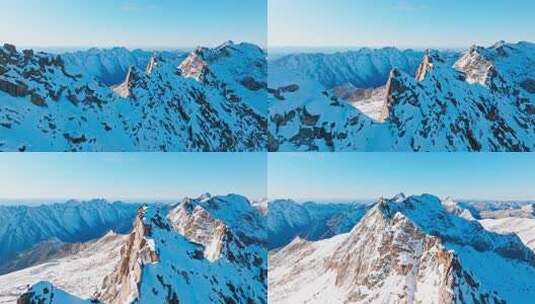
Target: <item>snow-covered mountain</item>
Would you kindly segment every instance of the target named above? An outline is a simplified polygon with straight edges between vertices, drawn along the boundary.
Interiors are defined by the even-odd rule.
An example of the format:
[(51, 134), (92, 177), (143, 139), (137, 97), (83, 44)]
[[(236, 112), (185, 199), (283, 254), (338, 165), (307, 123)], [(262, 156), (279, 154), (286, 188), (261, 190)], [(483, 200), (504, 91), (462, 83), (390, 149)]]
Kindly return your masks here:
[(75, 243), (93, 240), (102, 236), (111, 230), (120, 233), (128, 233), (132, 227), (132, 222), (136, 213), (137, 205), (118, 202), (110, 203), (104, 200), (92, 200), (90, 201), (70, 201), (62, 203), (32, 207), (28, 206), (0, 206), (0, 258), (0, 274), (30, 266), (40, 261), (48, 255), (53, 254), (63, 247), (64, 243)]
[(88, 50), (61, 54), (61, 56), (64, 61), (66, 71), (70, 74), (75, 75), (81, 74), (90, 75), (99, 80), (106, 85), (110, 86), (119, 84), (123, 81), (127, 72), (130, 67), (134, 67), (140, 70), (144, 70), (153, 56), (163, 58), (170, 61), (180, 62), (187, 57), (187, 53), (163, 51), (151, 52), (138, 49), (131, 51), (123, 47), (116, 47), (109, 49), (104, 49), (92, 48)]
[(415, 73), (423, 57), (423, 52), (410, 50), (400, 50), (390, 47), (376, 50), (365, 48), (353, 51), (339, 52), (330, 54), (312, 53), (291, 54), (274, 60), (269, 61), (269, 87), (279, 87), (297, 79), (303, 79), (307, 78), (315, 80), (324, 87), (328, 89), (349, 84), (357, 88), (379, 87), (386, 83), (390, 70), (395, 67), (411, 74)]
[[(316, 73), (296, 74), (291, 68), (269, 75), (270, 99), (270, 137), (269, 150), (274, 151), (462, 151), (535, 151), (535, 44), (524, 42), (513, 44), (500, 42), (488, 48), (473, 46), (460, 57), (454, 53), (429, 50), (425, 53), (414, 75), (404, 65), (394, 66), (382, 87), (371, 86), (362, 88), (359, 81), (342, 83), (325, 81), (315, 75), (321, 75), (321, 69)], [(370, 71), (353, 68), (366, 76)], [(344, 69), (348, 62), (342, 62), (338, 69)]]
[(308, 241), (298, 238), (284, 248), (270, 254), (269, 275), (269, 295), (271, 303), (470, 303), (522, 303), (535, 297), (535, 255), (515, 234), (499, 234), (485, 230), (478, 221), (465, 219), (448, 211), (445, 203), (430, 194), (405, 198), (381, 199), (371, 208), (350, 232), (319, 241)]
[(267, 224), (268, 238), (268, 250), (285, 246), (297, 237), (313, 241), (332, 237), (332, 236), (350, 231), (354, 225), (358, 222), (367, 210), (368, 206), (365, 204), (349, 203), (320, 203), (308, 202), (301, 204), (291, 200), (276, 200), (268, 202)]
[(114, 270), (105, 277), (100, 289), (90, 299), (70, 294), (45, 281), (37, 283), (18, 299), (22, 303), (30, 303), (44, 299), (49, 303), (63, 303), (64, 298), (82, 303), (102, 302), (109, 303), (267, 303), (267, 250), (264, 246), (266, 241), (265, 220), (246, 198), (238, 195), (216, 196), (204, 195), (196, 199), (185, 199), (176, 205), (147, 205), (139, 209), (134, 224), (134, 228), (120, 250), (120, 258)]
[(266, 55), (263, 50), (253, 44), (228, 42), (212, 49), (200, 47), (188, 54), (163, 52), (151, 54), (141, 51), (130, 51), (120, 48), (55, 55), (27, 50), (18, 52), (14, 46), (6, 44), (0, 50), (0, 151), (254, 151), (265, 150), (267, 139)]

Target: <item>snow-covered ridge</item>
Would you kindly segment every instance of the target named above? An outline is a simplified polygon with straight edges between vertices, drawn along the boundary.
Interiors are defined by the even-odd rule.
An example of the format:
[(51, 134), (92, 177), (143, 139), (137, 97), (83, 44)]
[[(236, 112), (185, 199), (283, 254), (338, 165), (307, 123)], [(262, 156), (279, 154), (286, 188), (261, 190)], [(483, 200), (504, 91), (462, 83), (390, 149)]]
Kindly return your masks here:
[(458, 55), (430, 50), (425, 52), (416, 73), (408, 73), (401, 68), (393, 67), (388, 74), (388, 80), (384, 87), (363, 89), (346, 85), (333, 88), (326, 87), (317, 77), (301, 75), (282, 70), (280, 74), (269, 75), (276, 78), (270, 99), (270, 132), (272, 139), (269, 144), (270, 151), (468, 151), (535, 151), (535, 73), (535, 45), (527, 42), (508, 44), (502, 42), (488, 48), (472, 47), (457, 60)]
[[(188, 55), (163, 52), (149, 53), (141, 51), (129, 51), (125, 49), (93, 50), (63, 55), (51, 55), (44, 53), (35, 53), (30, 50), (18, 52), (14, 46), (6, 44), (0, 51), (0, 143), (0, 151), (255, 151), (264, 150), (267, 143), (266, 54), (259, 48), (248, 43), (226, 44), (214, 49), (199, 48)], [(183, 74), (183, 63), (198, 52), (206, 54), (208, 77), (205, 81), (196, 81)]]

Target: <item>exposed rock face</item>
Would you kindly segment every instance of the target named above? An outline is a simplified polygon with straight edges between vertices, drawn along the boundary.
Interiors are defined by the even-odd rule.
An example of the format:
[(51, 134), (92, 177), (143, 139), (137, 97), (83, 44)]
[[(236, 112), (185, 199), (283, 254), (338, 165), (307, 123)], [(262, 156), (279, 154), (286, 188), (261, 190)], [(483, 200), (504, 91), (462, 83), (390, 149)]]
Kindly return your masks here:
[(149, 62), (146, 67), (145, 72), (145, 74), (150, 75), (156, 66), (158, 61), (156, 56), (154, 55), (150, 57)]
[(203, 55), (203, 48), (196, 48), (179, 66), (179, 70), (180, 74), (184, 77), (188, 77), (196, 79), (198, 81), (205, 81), (205, 78), (208, 72), (208, 63), (204, 60)]
[(477, 83), (483, 85), (488, 86), (490, 82), (495, 75), (496, 68), (493, 64), (482, 56), (483, 48), (478, 46), (474, 46), (453, 66), (457, 69), (464, 72), (466, 76), (466, 81), (470, 83)]
[(134, 227), (121, 251), (121, 258), (120, 263), (115, 271), (104, 279), (102, 288), (98, 295), (99, 299), (106, 303), (133, 303), (139, 296), (139, 287), (142, 275), (144, 265), (158, 262), (159, 258), (152, 244), (153, 240), (150, 237), (152, 227), (151, 223), (146, 223), (144, 219), (145, 215), (145, 208), (141, 208), (134, 223)]
[[(506, 264), (518, 271), (518, 275), (524, 278), (535, 278), (533, 255), (515, 236), (494, 234), (485, 230), (477, 223), (447, 213), (439, 200), (431, 196), (424, 195), (419, 197), (400, 198), (388, 200), (382, 199), (369, 211), (350, 233), (338, 235), (330, 239), (314, 242), (298, 239), (270, 256), (270, 301), (274, 303), (473, 303), (501, 303), (512, 302), (535, 293), (535, 289), (527, 284), (524, 279), (517, 278), (510, 284), (502, 284), (500, 277), (510, 271), (503, 268)], [(511, 248), (517, 254), (509, 254), (506, 248)], [(474, 261), (486, 261), (485, 267)], [(494, 259), (490, 265), (489, 259)]]
[(131, 94), (131, 92), (130, 91), (133, 85), (134, 79), (136, 78), (135, 73), (137, 72), (133, 71), (133, 67), (129, 67), (124, 82), (120, 84), (115, 87), (112, 87), (112, 89), (115, 93), (124, 98), (128, 98)]
[[(403, 74), (397, 69), (393, 69), (390, 74), (388, 81), (386, 85), (386, 101), (380, 116), (380, 121), (384, 121), (391, 116), (391, 112), (395, 105), (397, 95), (404, 93), (406, 89), (402, 78)], [(424, 77), (426, 72), (426, 68), (423, 62), (419, 69), (419, 74), (417, 77)], [(428, 58), (427, 56), (424, 58)]]
[(433, 58), (439, 58), (436, 54), (433, 56), (434, 55), (432, 51), (427, 49), (426, 53), (423, 58), (422, 62), (419, 67), (416, 73), (416, 79), (417, 81), (421, 81), (426, 78), (425, 77), (428, 71), (430, 71), (433, 67)]
[(227, 232), (227, 228), (223, 222), (214, 218), (202, 207), (193, 205), (190, 200), (186, 200), (170, 211), (170, 219), (175, 230), (186, 237), (193, 242), (203, 245), (204, 249), (204, 257), (208, 260), (212, 262), (220, 258), (222, 251), (225, 236)]

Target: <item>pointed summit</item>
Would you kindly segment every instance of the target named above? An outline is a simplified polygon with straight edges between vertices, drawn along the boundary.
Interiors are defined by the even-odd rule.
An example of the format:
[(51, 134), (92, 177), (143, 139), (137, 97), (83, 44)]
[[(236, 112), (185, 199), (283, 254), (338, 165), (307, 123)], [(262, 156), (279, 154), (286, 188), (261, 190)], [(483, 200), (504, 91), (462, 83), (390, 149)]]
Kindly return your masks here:
[(112, 90), (118, 95), (124, 98), (128, 98), (131, 94), (131, 89), (133, 85), (133, 82), (138, 79), (138, 76), (137, 71), (134, 67), (130, 66), (128, 69), (125, 79), (122, 83), (116, 86), (112, 86)]
[(436, 63), (442, 63), (445, 61), (441, 58), (440, 53), (434, 50), (428, 49), (425, 52), (423, 59), (416, 73), (416, 79), (417, 81), (421, 81), (425, 79), (426, 75), (431, 71)]
[(197, 200), (204, 201), (209, 199), (213, 196), (208, 192), (206, 192), (202, 194), (197, 198)]
[(152, 74), (152, 72), (156, 66), (157, 64), (157, 58), (155, 54), (153, 54), (150, 58), (145, 70), (145, 74), (148, 75)]
[(395, 68), (390, 71), (388, 80), (386, 86), (386, 101), (383, 106), (381, 113), (379, 117), (379, 121), (384, 121), (390, 117), (393, 108), (396, 101), (396, 96), (404, 92), (406, 87), (405, 82), (403, 78), (404, 76), (403, 72), (396, 68)]
[(181, 76), (188, 78), (192, 78), (198, 81), (204, 81), (206, 75), (208, 71), (208, 64), (205, 60), (203, 50), (205, 49), (199, 47), (190, 53), (186, 59), (179, 65), (178, 69)]

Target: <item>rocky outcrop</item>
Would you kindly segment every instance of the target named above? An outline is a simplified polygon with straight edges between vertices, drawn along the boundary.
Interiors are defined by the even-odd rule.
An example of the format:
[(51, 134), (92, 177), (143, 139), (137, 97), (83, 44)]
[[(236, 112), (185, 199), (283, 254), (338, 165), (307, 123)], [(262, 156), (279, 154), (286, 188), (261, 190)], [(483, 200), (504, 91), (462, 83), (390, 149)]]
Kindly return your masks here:
[(489, 86), (491, 81), (496, 75), (496, 68), (490, 61), (486, 59), (482, 52), (486, 51), (481, 47), (476, 46), (472, 46), (468, 52), (461, 58), (455, 63), (454, 67), (465, 74), (465, 78), (467, 82), (472, 83), (477, 83), (482, 85)]
[(182, 76), (188, 78), (192, 78), (196, 80), (201, 82), (206, 80), (206, 76), (209, 72), (208, 68), (208, 64), (204, 58), (203, 53), (204, 48), (198, 48), (191, 52), (188, 56), (178, 67), (179, 73)]
[(431, 50), (427, 50), (420, 65), (419, 66), (416, 73), (416, 79), (417, 81), (421, 81), (425, 78), (427, 73), (432, 70), (433, 66), (433, 59), (434, 57)]
[(132, 303), (139, 295), (139, 287), (143, 272), (144, 264), (156, 263), (159, 261), (159, 257), (154, 247), (153, 241), (150, 237), (152, 228), (152, 223), (146, 222), (145, 215), (146, 206), (138, 210), (138, 214), (134, 223), (134, 227), (121, 251), (121, 257), (120, 262), (115, 271), (104, 279), (102, 287), (97, 296), (102, 301), (109, 304)]
[(134, 85), (134, 81), (135, 81), (140, 78), (139, 77), (138, 72), (134, 67), (129, 67), (124, 81), (120, 84), (114, 87), (112, 87), (112, 89), (115, 93), (123, 98), (126, 98), (130, 97), (131, 93), (131, 89)]
[(204, 257), (208, 260), (213, 262), (221, 257), (226, 235), (229, 230), (223, 222), (214, 218), (203, 208), (199, 206), (194, 206), (188, 198), (170, 211), (169, 218), (174, 229), (179, 233), (183, 235), (191, 241), (204, 246)]
[(152, 55), (154, 56), (151, 56), (145, 70), (145, 74), (148, 75), (152, 74), (152, 73), (158, 62), (156, 55)]

